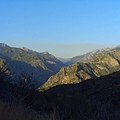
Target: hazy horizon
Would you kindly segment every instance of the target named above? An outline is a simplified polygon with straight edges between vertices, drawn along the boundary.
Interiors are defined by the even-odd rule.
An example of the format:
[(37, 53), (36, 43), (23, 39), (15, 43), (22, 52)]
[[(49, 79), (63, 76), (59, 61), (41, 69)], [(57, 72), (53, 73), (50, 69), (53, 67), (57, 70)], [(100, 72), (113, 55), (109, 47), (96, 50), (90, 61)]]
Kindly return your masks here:
[[(25, 45), (21, 46), (20, 45), (16, 46), (2, 42), (3, 43), (11, 47), (20, 48), (24, 47), (34, 51), (42, 53), (43, 52), (48, 52), (58, 58), (70, 58), (81, 55), (85, 54), (94, 50), (105, 48), (111, 48), (116, 46), (108, 46), (100, 45), (83, 43), (81, 44), (60, 44), (62, 43), (56, 44), (48, 44), (49, 46), (44, 47), (44, 44), (47, 45), (45, 44), (47, 43), (42, 43), (42, 46), (41, 47), (43, 48), (38, 48), (40, 47), (38, 43), (38, 47), (36, 44), (36, 49), (33, 49), (35, 48), (29, 45)], [(53, 49), (51, 48), (55, 47), (54, 48), (59, 50), (59, 55), (57, 51), (57, 54)], [(62, 50), (58, 48), (58, 47), (62, 47)], [(47, 50), (48, 48), (49, 50), (49, 51)], [(87, 51), (86, 49), (87, 46)], [(71, 46), (71, 50), (70, 48)], [(39, 50), (41, 49), (41, 51)], [(63, 56), (64, 55), (66, 56)]]
[(19, 1), (13, 0), (0, 0), (0, 28), (1, 26), (0, 33), (0, 42), (5, 43), (11, 46), (16, 47), (26, 47), (36, 51), (41, 52), (47, 51), (57, 57), (68, 58), (75, 57), (73, 56), (81, 55), (96, 49), (103, 48), (120, 45), (120, 32), (119, 28), (120, 24), (120, 0), (104, 0), (98, 1), (94, 0), (88, 1), (90, 0), (79, 0), (81, 1), (75, 0), (67, 0), (61, 1), (51, 0), (35, 0), (37, 1), (31, 0), (23, 0)]

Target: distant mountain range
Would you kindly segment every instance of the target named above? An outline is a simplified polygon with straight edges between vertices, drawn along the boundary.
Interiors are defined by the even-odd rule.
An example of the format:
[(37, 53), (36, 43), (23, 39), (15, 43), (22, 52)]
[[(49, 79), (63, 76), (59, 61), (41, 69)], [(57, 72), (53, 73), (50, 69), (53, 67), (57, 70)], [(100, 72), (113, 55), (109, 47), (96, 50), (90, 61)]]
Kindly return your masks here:
[(71, 59), (69, 58), (62, 58), (58, 57), (59, 60), (65, 64)]
[(75, 64), (73, 63), (80, 62), (86, 62), (90, 61), (92, 57), (100, 53), (106, 52), (110, 50), (112, 48), (104, 48), (100, 49), (97, 49), (86, 54), (78, 56), (76, 56), (72, 58), (66, 59), (66, 60), (65, 64), (68, 65)]
[(8, 45), (4, 43), (0, 43), (0, 47), (9, 48), (11, 46), (8, 46)]
[[(0, 43), (0, 65), (6, 65), (9, 69), (11, 75), (15, 80), (15, 82), (19, 80), (19, 76), (21, 76), (21, 74), (31, 75), (33, 80), (36, 87), (43, 85), (38, 89), (41, 90), (48, 89), (54, 86), (62, 84), (74, 84), (92, 78), (94, 78), (109, 74), (120, 69), (120, 55), (119, 57), (120, 51), (120, 46), (118, 46), (114, 48), (107, 48), (95, 50), (86, 54), (81, 56), (77, 56), (69, 59), (63, 59), (59, 58), (60, 60), (49, 53), (48, 52), (44, 52), (40, 53), (24, 47), (20, 48), (11, 47), (7, 45), (4, 43)], [(64, 63), (60, 62), (64, 60)]]
[[(59, 72), (56, 74), (50, 77), (47, 82), (40, 87), (39, 86), (39, 90), (45, 90), (57, 85), (66, 84), (74, 84), (79, 83), (85, 80), (98, 77), (105, 75), (107, 75), (113, 72), (120, 70), (120, 48), (118, 47), (116, 47), (116, 48), (108, 50), (99, 50), (95, 52), (88, 53), (89, 56), (90, 54), (90, 58), (87, 63), (87, 60), (83, 61), (85, 62), (79, 62), (72, 64), (72, 65), (61, 68)], [(98, 53), (99, 51), (99, 55)]]
[(64, 63), (64, 64), (68, 66), (73, 64), (77, 62), (86, 62), (90, 61), (92, 57), (100, 53), (106, 52), (112, 49), (116, 49), (120, 47), (118, 46), (114, 48), (105, 48), (97, 49), (85, 54), (77, 56), (70, 58), (57, 58)]
[[(81, 58), (79, 57), (69, 66), (64, 64), (51, 54), (47, 52), (39, 53), (24, 47), (22, 48), (17, 48), (11, 47), (3, 43), (0, 43), (0, 106), (1, 110), (0, 119), (7, 119), (6, 116), (13, 120), (13, 116), (18, 116), (14, 118), (19, 120), (18, 114), (18, 110), (20, 113), (25, 111), (24, 119), (27, 119), (31, 114), (32, 118), (27, 120), (42, 119), (40, 115), (41, 115), (45, 118), (43, 120), (49, 119), (62, 120), (120, 120), (120, 46), (114, 47), (116, 48), (96, 50), (82, 56)], [(30, 80), (32, 77), (33, 84), (35, 84), (37, 89), (29, 86), (25, 87), (26, 86), (18, 86), (21, 84), (11, 84), (12, 82), (16, 83), (23, 80), (20, 76), (22, 75), (30, 75)], [(30, 112), (26, 115), (26, 106)], [(25, 76), (25, 83), (29, 85), (26, 81), (27, 77)], [(19, 108), (20, 106), (20, 110), (14, 108)]]
[(52, 75), (58, 72), (59, 70), (63, 65), (64, 64), (55, 57), (47, 52), (39, 53), (24, 47), (22, 48), (17, 48), (11, 47), (3, 43), (0, 43), (0, 59), (2, 63), (3, 64), (7, 65), (7, 66), (9, 69), (11, 74), (16, 80), (17, 82), (18, 77), (23, 73), (27, 75), (32, 75), (34, 81), (37, 87), (43, 83)]
[(100, 53), (106, 52), (112, 50), (116, 49), (114, 50), (120, 50), (120, 46), (115, 46), (117, 47), (109, 48), (105, 48), (97, 49), (85, 54), (77, 56), (70, 58), (57, 58), (64, 63), (64, 64), (68, 66), (73, 64), (77, 62), (86, 62), (90, 61), (92, 57)]

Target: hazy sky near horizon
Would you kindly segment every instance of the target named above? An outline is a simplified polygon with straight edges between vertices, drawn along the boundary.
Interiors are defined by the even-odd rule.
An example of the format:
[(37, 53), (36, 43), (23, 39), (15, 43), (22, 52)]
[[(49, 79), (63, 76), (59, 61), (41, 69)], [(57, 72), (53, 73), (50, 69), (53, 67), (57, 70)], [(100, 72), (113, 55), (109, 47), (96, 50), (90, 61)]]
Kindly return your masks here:
[(54, 55), (58, 57), (66, 57), (66, 58), (75, 56), (80, 55), (95, 49), (105, 47), (111, 46), (120, 45), (120, 0), (0, 0), (0, 41), (14, 47), (22, 47), (24, 46), (40, 52), (47, 51)]

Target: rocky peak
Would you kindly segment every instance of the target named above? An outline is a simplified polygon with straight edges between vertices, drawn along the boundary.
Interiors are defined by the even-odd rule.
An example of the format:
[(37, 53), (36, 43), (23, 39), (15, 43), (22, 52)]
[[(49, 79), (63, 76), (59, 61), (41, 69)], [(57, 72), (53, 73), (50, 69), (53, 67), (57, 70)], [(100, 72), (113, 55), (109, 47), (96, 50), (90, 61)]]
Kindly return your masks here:
[(4, 43), (0, 43), (0, 47), (4, 47), (7, 48), (11, 46), (8, 46), (8, 45)]
[(28, 52), (34, 52), (34, 51), (25, 47), (22, 47), (21, 49)]

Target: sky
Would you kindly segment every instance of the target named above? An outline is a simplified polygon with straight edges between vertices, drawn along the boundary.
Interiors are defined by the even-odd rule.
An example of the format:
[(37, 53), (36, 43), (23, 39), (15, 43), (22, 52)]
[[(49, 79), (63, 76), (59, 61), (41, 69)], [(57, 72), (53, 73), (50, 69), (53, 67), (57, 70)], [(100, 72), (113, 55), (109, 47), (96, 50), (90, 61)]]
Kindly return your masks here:
[(68, 58), (75, 56), (84, 54), (95, 49), (120, 45), (120, 0), (0, 0), (0, 42), (5, 43), (11, 46), (16, 47), (26, 47), (32, 49), (36, 51), (41, 52), (47, 51), (57, 57)]

